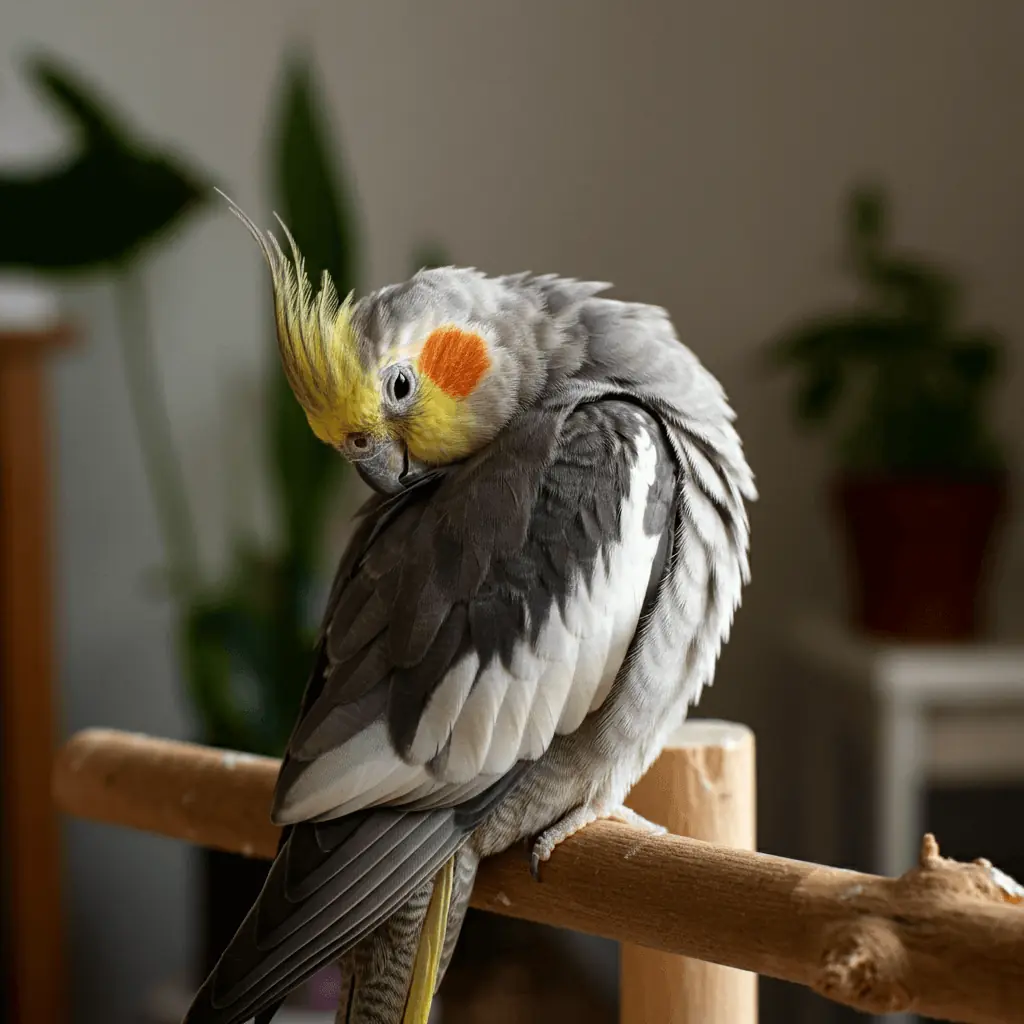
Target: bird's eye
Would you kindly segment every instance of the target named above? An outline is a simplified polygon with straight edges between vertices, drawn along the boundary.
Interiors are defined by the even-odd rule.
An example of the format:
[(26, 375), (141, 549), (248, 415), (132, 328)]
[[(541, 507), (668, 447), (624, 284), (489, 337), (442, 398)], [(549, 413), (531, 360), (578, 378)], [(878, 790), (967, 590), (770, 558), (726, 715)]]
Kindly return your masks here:
[(394, 397), (397, 401), (401, 401), (408, 396), (411, 391), (411, 383), (406, 373), (400, 370), (395, 376), (392, 385), (392, 392)]
[(405, 406), (416, 389), (416, 380), (413, 370), (406, 365), (391, 365), (386, 372), (384, 380), (384, 396), (387, 403), (392, 406)]

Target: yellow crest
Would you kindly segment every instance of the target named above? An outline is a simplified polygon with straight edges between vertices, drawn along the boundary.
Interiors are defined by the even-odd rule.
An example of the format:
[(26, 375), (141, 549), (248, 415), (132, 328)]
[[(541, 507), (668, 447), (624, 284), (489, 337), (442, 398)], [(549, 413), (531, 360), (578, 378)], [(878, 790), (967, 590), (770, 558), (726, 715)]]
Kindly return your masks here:
[(360, 362), (351, 325), (352, 293), (341, 303), (329, 274), (324, 271), (319, 292), (314, 296), (297, 244), (285, 224), (275, 215), (289, 243), (292, 258), (286, 256), (273, 233), (260, 231), (246, 214), (228, 197), (224, 196), (233, 212), (242, 222), (259, 245), (271, 272), (273, 287), (279, 352), (286, 377), (314, 432), (327, 443), (337, 444), (351, 431), (376, 431), (380, 426), (379, 398), (373, 379)]

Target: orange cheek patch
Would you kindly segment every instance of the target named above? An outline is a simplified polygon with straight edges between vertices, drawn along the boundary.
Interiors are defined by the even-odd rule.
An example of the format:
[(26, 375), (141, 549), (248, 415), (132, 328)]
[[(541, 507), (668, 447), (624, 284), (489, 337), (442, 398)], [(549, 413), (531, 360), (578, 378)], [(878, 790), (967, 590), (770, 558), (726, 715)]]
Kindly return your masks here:
[(465, 398), (474, 390), (490, 366), (486, 343), (479, 335), (451, 326), (443, 326), (433, 331), (427, 339), (420, 355), (419, 364), (421, 371), (429, 376), (439, 388), (454, 398)]

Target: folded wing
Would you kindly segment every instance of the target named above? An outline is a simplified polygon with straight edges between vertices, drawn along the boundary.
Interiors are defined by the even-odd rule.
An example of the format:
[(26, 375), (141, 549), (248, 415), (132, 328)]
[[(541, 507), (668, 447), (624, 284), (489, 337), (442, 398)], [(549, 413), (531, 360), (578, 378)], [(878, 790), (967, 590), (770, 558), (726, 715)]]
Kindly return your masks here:
[(482, 455), (379, 507), (357, 533), (336, 577), (314, 671), (278, 782), (273, 815), (289, 832), (260, 897), (193, 1003), (185, 1024), (239, 1024), (260, 1013), (260, 1020), (306, 977), (356, 944), (435, 874), (558, 736), (570, 733), (606, 700), (631, 645), (644, 607), (661, 581), (675, 472), (656, 421), (633, 405), (611, 400), (568, 410), (537, 410)]
[(281, 824), (336, 818), (371, 807), (441, 808), (484, 792), (517, 763), (539, 759), (556, 735), (571, 733), (605, 700), (629, 650), (659, 559), (673, 485), (673, 470), (656, 425), (643, 411), (618, 401), (582, 406), (560, 424), (549, 415), (547, 444), (529, 424), (498, 452), (449, 476), (427, 501), (410, 505), (380, 532), (348, 583), (339, 589), (325, 642), (322, 688), (294, 734), (278, 790), (274, 818)]

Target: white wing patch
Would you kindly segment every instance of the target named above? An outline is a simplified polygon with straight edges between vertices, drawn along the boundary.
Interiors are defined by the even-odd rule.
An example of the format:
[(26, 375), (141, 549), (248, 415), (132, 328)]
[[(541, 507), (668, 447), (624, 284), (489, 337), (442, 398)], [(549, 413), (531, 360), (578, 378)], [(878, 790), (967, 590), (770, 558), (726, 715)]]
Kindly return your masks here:
[(447, 784), (460, 784), (468, 782), (481, 773), (501, 716), (500, 712), (510, 685), (516, 686), (517, 682), (496, 657), (480, 674), (453, 728), (446, 765), (440, 776)]
[[(539, 662), (539, 669), (534, 686), (522, 690), (526, 711), (522, 730), (512, 760), (535, 760), (541, 756), (552, 740), (562, 709), (572, 690), (580, 642), (565, 626), (557, 606), (553, 605), (546, 621), (539, 634), (536, 649)], [(511, 742), (503, 753), (506, 760), (511, 748)]]
[(384, 721), (378, 721), (341, 746), (315, 759), (301, 774), (289, 788), (286, 801), (278, 809), (274, 817), (275, 824), (285, 825), (323, 817), (335, 817), (403, 795), (431, 780), (423, 765), (408, 765), (394, 754)]
[[(340, 816), (369, 806), (438, 800), (458, 792), (477, 793), (521, 759), (539, 759), (556, 735), (570, 734), (607, 699), (635, 633), (660, 539), (648, 536), (643, 528), (649, 490), (656, 477), (657, 452), (645, 421), (636, 442), (637, 452), (628, 494), (620, 511), (620, 540), (601, 551), (589, 586), (581, 578), (566, 600), (564, 614), (553, 604), (534, 644), (519, 640), (507, 670), (496, 657), (484, 667), (472, 651), (459, 660), (432, 694), (421, 718), (406, 762), (393, 749), (382, 721), (311, 763), (290, 789), (275, 819), (280, 824)], [(429, 771), (426, 765), (448, 746), (447, 753)]]
[(452, 724), (460, 717), (479, 670), (479, 656), (474, 652), (468, 652), (448, 673), (432, 694), (422, 716), (410, 750), (410, 760), (416, 763), (424, 764), (437, 756), (447, 743), (452, 733)]

